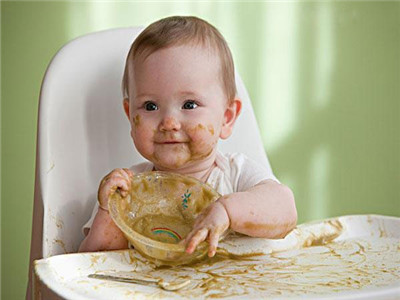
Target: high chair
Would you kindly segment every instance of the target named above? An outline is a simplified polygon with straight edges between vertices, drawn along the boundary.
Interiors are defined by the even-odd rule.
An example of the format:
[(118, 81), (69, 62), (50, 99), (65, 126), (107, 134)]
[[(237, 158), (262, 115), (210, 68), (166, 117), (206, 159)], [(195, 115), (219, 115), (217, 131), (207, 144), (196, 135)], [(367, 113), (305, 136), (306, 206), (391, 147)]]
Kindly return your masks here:
[[(122, 107), (121, 79), (123, 74), (125, 59), (131, 44), (142, 28), (132, 27), (98, 32), (79, 37), (62, 47), (49, 64), (41, 87), (38, 124), (35, 188), (30, 263), (30, 277), (32, 273), (32, 262), (36, 259), (67, 253), (77, 252), (79, 246), (84, 237), (81, 229), (83, 224), (89, 219), (96, 199), (98, 186), (101, 178), (115, 168), (128, 167), (144, 160), (134, 148), (130, 135), (130, 126)], [(238, 73), (236, 79), (239, 98), (243, 101), (242, 111), (237, 121), (233, 135), (228, 140), (220, 142), (219, 149), (223, 152), (242, 152), (269, 168), (269, 163), (265, 153), (249, 96)]]

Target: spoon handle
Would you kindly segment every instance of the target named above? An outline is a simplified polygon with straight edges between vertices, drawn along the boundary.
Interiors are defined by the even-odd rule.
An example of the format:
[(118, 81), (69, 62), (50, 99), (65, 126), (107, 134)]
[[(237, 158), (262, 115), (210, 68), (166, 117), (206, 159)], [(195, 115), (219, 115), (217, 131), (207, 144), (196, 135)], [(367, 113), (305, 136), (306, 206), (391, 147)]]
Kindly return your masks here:
[(158, 280), (145, 279), (141, 279), (128, 277), (115, 276), (102, 274), (89, 274), (88, 277), (98, 279), (115, 281), (129, 283), (133, 283), (145, 285), (154, 285), (158, 286)]
[(108, 280), (121, 282), (138, 284), (145, 285), (150, 285), (157, 286), (165, 290), (170, 291), (175, 291), (181, 289), (185, 287), (191, 282), (190, 280), (186, 280), (177, 282), (167, 282), (162, 280), (152, 279), (144, 279), (134, 278), (130, 277), (116, 276), (105, 274), (94, 273), (87, 276), (90, 278), (92, 278), (104, 280)]

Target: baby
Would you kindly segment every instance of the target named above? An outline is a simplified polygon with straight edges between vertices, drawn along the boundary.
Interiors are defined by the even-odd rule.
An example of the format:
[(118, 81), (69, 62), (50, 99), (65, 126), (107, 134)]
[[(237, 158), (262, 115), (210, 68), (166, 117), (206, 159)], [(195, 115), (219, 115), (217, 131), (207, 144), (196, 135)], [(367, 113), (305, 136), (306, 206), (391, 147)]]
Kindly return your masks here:
[(233, 60), (226, 42), (218, 30), (205, 21), (195, 17), (168, 17), (151, 24), (134, 41), (127, 57), (123, 82), (123, 107), (131, 125), (131, 136), (138, 152), (150, 162), (135, 165), (129, 169), (116, 169), (104, 177), (100, 184), (98, 192), (98, 201), (91, 219), (85, 226), (87, 235), (80, 247), (79, 251), (96, 251), (128, 248), (128, 242), (120, 230), (113, 222), (108, 211), (107, 198), (118, 190), (124, 197), (130, 188), (130, 178), (135, 174), (146, 171), (156, 170), (172, 172), (194, 177), (209, 184), (219, 192), (222, 196), (198, 216), (192, 230), (184, 241), (187, 253), (192, 253), (200, 242), (207, 240), (209, 244), (208, 256), (215, 256), (219, 238), (229, 228), (234, 231), (254, 237), (275, 238), (282, 238), (296, 226), (297, 214), (293, 194), (289, 188), (279, 183), (269, 168), (261, 166), (242, 154), (222, 154), (217, 149), (218, 139), (227, 139), (231, 134), (236, 120), (241, 110), (241, 101), (236, 96), (236, 91)]

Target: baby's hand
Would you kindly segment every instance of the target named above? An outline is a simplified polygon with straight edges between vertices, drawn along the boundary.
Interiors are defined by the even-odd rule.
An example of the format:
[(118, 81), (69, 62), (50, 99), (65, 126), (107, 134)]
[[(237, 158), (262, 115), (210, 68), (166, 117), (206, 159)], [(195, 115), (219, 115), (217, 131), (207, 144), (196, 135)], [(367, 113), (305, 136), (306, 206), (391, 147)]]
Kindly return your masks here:
[(99, 205), (103, 210), (108, 210), (108, 200), (109, 196), (115, 193), (118, 189), (123, 197), (126, 197), (131, 187), (131, 179), (135, 174), (129, 169), (125, 168), (123, 169), (115, 169), (103, 178), (100, 184), (98, 191), (98, 197)]
[(203, 212), (198, 216), (195, 222), (194, 226), (192, 230), (185, 239), (183, 243), (187, 244), (186, 253), (193, 253), (198, 244), (207, 239), (209, 243), (209, 247), (208, 256), (212, 257), (215, 255), (219, 239), (220, 236), (229, 228), (230, 222), (228, 214), (223, 204), (217, 201), (212, 204)]

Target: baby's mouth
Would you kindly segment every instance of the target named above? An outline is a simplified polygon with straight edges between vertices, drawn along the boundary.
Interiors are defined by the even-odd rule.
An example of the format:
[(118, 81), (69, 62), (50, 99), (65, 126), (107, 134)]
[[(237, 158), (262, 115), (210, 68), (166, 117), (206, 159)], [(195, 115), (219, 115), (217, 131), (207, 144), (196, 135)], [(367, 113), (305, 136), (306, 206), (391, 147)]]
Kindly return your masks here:
[(164, 145), (175, 145), (184, 144), (188, 142), (188, 139), (182, 136), (180, 136), (173, 134), (165, 134), (167, 135), (156, 137), (154, 140), (155, 144)]
[(166, 145), (170, 145), (179, 144), (185, 143), (185, 141), (163, 141), (159, 142), (156, 142), (156, 144)]

